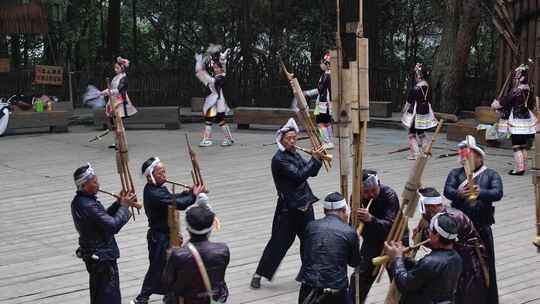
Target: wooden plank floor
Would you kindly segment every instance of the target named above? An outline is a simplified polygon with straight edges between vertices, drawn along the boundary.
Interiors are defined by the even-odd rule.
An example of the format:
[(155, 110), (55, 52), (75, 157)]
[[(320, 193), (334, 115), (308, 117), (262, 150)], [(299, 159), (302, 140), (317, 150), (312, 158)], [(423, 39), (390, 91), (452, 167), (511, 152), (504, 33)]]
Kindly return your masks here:
[[(75, 168), (89, 161), (96, 168), (103, 190), (118, 191), (119, 183), (114, 164), (112, 151), (106, 148), (110, 139), (90, 144), (87, 140), (98, 132), (84, 127), (73, 127), (71, 133), (59, 134), (13, 136), (0, 138), (0, 241), (0, 303), (88, 303), (88, 277), (82, 262), (73, 255), (78, 240), (70, 214), (70, 202), (74, 193), (72, 174)], [(298, 241), (289, 252), (272, 283), (264, 281), (262, 289), (257, 291), (250, 290), (248, 284), (269, 235), (275, 203), (275, 191), (270, 172), (270, 161), (276, 146), (262, 146), (273, 141), (273, 131), (234, 131), (237, 142), (233, 147), (224, 148), (217, 146), (198, 150), (202, 169), (210, 190), (211, 201), (222, 222), (222, 230), (211, 236), (215, 240), (227, 242), (231, 249), (231, 262), (226, 276), (231, 294), (228, 303), (296, 303), (299, 285), (293, 280), (299, 268)], [(531, 241), (535, 233), (533, 190), (530, 175), (515, 178), (505, 174), (511, 167), (511, 151), (488, 149), (487, 164), (500, 172), (504, 179), (505, 195), (503, 201), (497, 203), (495, 233), (497, 266), (501, 303), (540, 303), (540, 256), (532, 246)], [(157, 155), (165, 162), (171, 179), (188, 182), (190, 164), (185, 152), (184, 132), (188, 132), (194, 144), (199, 138), (201, 125), (188, 125), (182, 130), (170, 131), (160, 130), (128, 131), (132, 169), (138, 190), (142, 191), (143, 179), (138, 177), (141, 163), (151, 156)], [(413, 162), (404, 160), (405, 153), (390, 155), (386, 153), (406, 144), (406, 131), (373, 128), (369, 130), (365, 167), (378, 170), (383, 181), (400, 193)], [(119, 262), (123, 302), (127, 303), (138, 293), (147, 267), (146, 230), (146, 217), (142, 214), (123, 228), (117, 238), (122, 253)], [(441, 189), (449, 170), (457, 165), (456, 158), (433, 159), (429, 162), (423, 183)], [(327, 192), (338, 190), (337, 169), (333, 168), (310, 180), (314, 192), (322, 199)], [(367, 303), (382, 303), (387, 287), (387, 277), (373, 287)], [(439, 140), (435, 146), (441, 148), (454, 147), (455, 143)], [(153, 296), (151, 301), (159, 302), (161, 297)], [(101, 201), (110, 202), (109, 197), (101, 197)], [(221, 139), (221, 134), (215, 133), (216, 139)], [(446, 152), (437, 148), (436, 154)], [(322, 212), (317, 204), (317, 215)]]

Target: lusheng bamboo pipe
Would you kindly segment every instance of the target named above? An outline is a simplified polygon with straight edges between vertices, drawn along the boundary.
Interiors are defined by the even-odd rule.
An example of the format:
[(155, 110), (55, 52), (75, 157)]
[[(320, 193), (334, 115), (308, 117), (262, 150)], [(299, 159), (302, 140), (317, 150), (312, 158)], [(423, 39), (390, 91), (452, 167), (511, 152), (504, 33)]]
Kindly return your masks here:
[[(330, 154), (322, 154), (322, 160), (325, 161), (331, 162), (333, 158), (334, 157)], [(296, 148), (297, 149), (311, 155), (313, 154), (313, 150), (309, 149), (306, 149), (299, 146), (295, 146)]]
[[(192, 189), (192, 186), (182, 183), (174, 181), (166, 180), (165, 182), (170, 184), (182, 187), (186, 189)], [(201, 192), (207, 193), (209, 192), (205, 185), (204, 184), (203, 191)]]
[[(288, 72), (280, 57), (280, 64), (283, 71), (285, 75), (291, 86), (293, 93), (298, 100), (298, 105), (299, 111), (296, 112), (297, 117), (300, 119), (305, 128), (310, 140), (311, 144), (313, 148), (320, 147), (322, 144), (320, 137), (319, 137), (317, 128), (310, 115), (306, 100), (297, 78), (295, 78), (294, 74)], [(331, 162), (327, 160), (323, 159), (323, 163), (327, 172), (331, 166)], [(322, 153), (326, 155), (327, 153), (326, 148)]]
[[(384, 256), (379, 256), (372, 259), (372, 264), (375, 266), (380, 266), (389, 262), (390, 261), (390, 257), (387, 255), (382, 255)], [(406, 248), (406, 252), (419, 248), (419, 247), (427, 244), (431, 241), (428, 239), (412, 246)]]
[(165, 182), (170, 184), (173, 185), (179, 186), (187, 189), (191, 189), (192, 187), (186, 184), (178, 182), (167, 180)]
[[(365, 225), (365, 223), (364, 222), (360, 222), (360, 224), (359, 222), (356, 230), (358, 235), (361, 235), (364, 229)], [(368, 209), (368, 211), (373, 201), (373, 199), (372, 199), (368, 202), (368, 206), (367, 204), (366, 209)]]
[(478, 196), (478, 194), (476, 190), (474, 190), (476, 184), (474, 180), (475, 156), (470, 147), (470, 144), (468, 136), (467, 139), (467, 148), (468, 150), (467, 157), (465, 160), (463, 165), (465, 173), (466, 173), (467, 183), (470, 190), (469, 194), (467, 196), (468, 199), (471, 204), (475, 204)]
[[(106, 194), (119, 200), (121, 199), (120, 195), (110, 192), (104, 190), (98, 189), (98, 193), (99, 192)], [(138, 203), (137, 203), (133, 206), (139, 210), (142, 208), (142, 205)]]

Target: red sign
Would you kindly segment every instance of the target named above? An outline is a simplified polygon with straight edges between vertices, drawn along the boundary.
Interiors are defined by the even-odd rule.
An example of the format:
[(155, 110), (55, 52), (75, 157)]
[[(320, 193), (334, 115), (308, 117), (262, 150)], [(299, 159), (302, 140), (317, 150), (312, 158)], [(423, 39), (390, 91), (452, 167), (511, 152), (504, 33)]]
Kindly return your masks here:
[(35, 74), (34, 83), (36, 84), (63, 85), (63, 67), (58, 66), (35, 65)]
[(9, 58), (0, 58), (0, 73), (6, 73), (10, 72), (10, 65)]

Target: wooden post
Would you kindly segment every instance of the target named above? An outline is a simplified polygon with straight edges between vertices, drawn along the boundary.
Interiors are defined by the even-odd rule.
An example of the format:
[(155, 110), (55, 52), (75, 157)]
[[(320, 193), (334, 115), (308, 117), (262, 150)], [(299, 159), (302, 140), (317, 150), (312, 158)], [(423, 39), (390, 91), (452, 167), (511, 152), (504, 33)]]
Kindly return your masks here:
[[(533, 243), (537, 248), (537, 252), (540, 252), (540, 131), (537, 125), (537, 130), (535, 136), (534, 154), (533, 175), (533, 181), (535, 192), (536, 214), (536, 229), (537, 231), (535, 239), (534, 238)], [(532, 75), (533, 79), (535, 79), (535, 83), (540, 83), (540, 32), (536, 30), (536, 46), (535, 75)], [(535, 97), (536, 105), (535, 112), (537, 119), (540, 118), (540, 99), (538, 90), (534, 90), (536, 96)]]
[(75, 109), (75, 106), (73, 98), (73, 92), (72, 81), (72, 77), (70, 60), (68, 57), (67, 61), (67, 65), (68, 81), (68, 85), (69, 95), (70, 101), (72, 105), (72, 108)]

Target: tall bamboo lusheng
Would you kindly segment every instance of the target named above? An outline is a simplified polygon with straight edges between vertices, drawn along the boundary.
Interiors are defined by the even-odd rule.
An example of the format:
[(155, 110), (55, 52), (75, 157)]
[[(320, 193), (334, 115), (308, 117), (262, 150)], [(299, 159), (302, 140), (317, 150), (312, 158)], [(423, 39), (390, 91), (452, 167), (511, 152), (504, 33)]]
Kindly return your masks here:
[[(310, 115), (309, 108), (307, 107), (307, 103), (302, 90), (297, 79), (293, 74), (288, 72), (283, 62), (281, 62), (281, 67), (283, 71), (291, 86), (293, 93), (297, 100), (298, 106), (297, 116), (301, 121), (309, 137), (313, 149), (317, 149), (322, 146), (321, 140), (318, 134), (317, 128), (314, 123)], [(331, 166), (331, 161), (323, 159), (323, 163), (327, 171), (328, 171)], [(328, 154), (326, 150), (323, 150), (323, 156)]]
[(345, 101), (343, 97), (344, 95), (343, 66), (343, 59), (341, 35), (341, 17), (340, 0), (336, 0), (336, 30), (336, 50), (332, 54), (331, 59), (335, 57), (335, 61), (331, 62), (331, 67), (336, 70), (334, 79), (337, 85), (333, 84), (334, 90), (331, 94), (331, 99), (338, 107), (334, 107), (338, 124), (337, 132), (340, 175), (340, 187), (341, 193), (347, 200), (349, 197), (349, 188), (348, 190), (350, 168), (349, 167), (350, 142), (348, 137), (349, 135), (349, 124), (351, 113), (350, 101)]
[(205, 184), (204, 183), (200, 169), (199, 163), (197, 159), (197, 155), (192, 148), (189, 139), (187, 132), (185, 135), (188, 151), (192, 165), (191, 175), (193, 180), (194, 185), (203, 186), (204, 190), (208, 190)]
[[(421, 245), (427, 244), (421, 242), (422, 236), (423, 231), (429, 226), (429, 222), (423, 216), (418, 223), (414, 231), (412, 239), (414, 245), (410, 247), (411, 249), (407, 252), (407, 256), (414, 259)], [(385, 299), (385, 304), (398, 304), (400, 300), (401, 296), (400, 292), (398, 291), (396, 283), (392, 281), (388, 290), (387, 295)], [(385, 263), (388, 261), (382, 261)]]
[[(297, 149), (310, 155), (314, 154), (313, 153), (313, 150), (309, 149), (306, 149), (299, 146), (295, 146), (296, 148)], [(323, 154), (322, 156), (322, 160), (330, 162), (332, 161), (333, 157), (331, 154)]]
[[(359, 236), (361, 235), (364, 229), (365, 225), (365, 223), (360, 221), (359, 222), (357, 218), (353, 223), (356, 227), (356, 231)], [(366, 209), (370, 210), (369, 209), (373, 201), (373, 199), (371, 199), (368, 203), (366, 207)], [(354, 222), (357, 222), (355, 225)]]
[[(431, 151), (436, 138), (440, 131), (444, 121), (440, 120), (435, 132), (429, 144), (417, 159), (402, 193), (402, 203), (390, 231), (387, 236), (386, 241), (400, 241), (402, 238), (405, 231), (408, 226), (408, 219), (414, 216), (417, 206), (419, 197), (418, 190), (420, 188), (422, 176), (427, 162), (431, 156)], [(374, 276), (378, 276), (379, 281), (384, 268), (384, 264), (374, 268), (373, 273)]]
[[(191, 175), (193, 180), (194, 185), (202, 186), (203, 188), (202, 192), (209, 192), (207, 187), (204, 183), (196, 153), (193, 150), (189, 140), (187, 132), (185, 135), (188, 151), (192, 165)], [(216, 215), (214, 219), (214, 224), (215, 230), (219, 231), (221, 227), (221, 224), (219, 219)]]
[(177, 248), (181, 246), (182, 242), (180, 226), (180, 212), (177, 210), (176, 205), (175, 188), (175, 184), (173, 184), (172, 187), (171, 203), (168, 207), (168, 214), (169, 236), (169, 243), (171, 248)]
[[(118, 194), (107, 191), (100, 189), (98, 189), (98, 192), (106, 194), (117, 199), (118, 199), (122, 198)], [(141, 209), (142, 207), (142, 205), (140, 204), (136, 204), (136, 208), (138, 209)]]
[[(113, 111), (112, 112), (112, 118), (114, 126), (116, 153), (116, 159), (117, 171), (120, 177), (123, 192), (136, 194), (135, 188), (129, 166), (129, 161), (128, 148), (126, 134), (123, 122), (122, 117), (118, 112), (122, 109), (121, 103), (117, 103), (114, 97), (110, 96), (111, 100), (110, 101)], [(110, 91), (110, 81), (107, 77), (107, 86)], [(135, 221), (135, 214), (132, 206), (133, 217)], [(140, 208), (138, 208), (136, 213), (140, 214)]]

